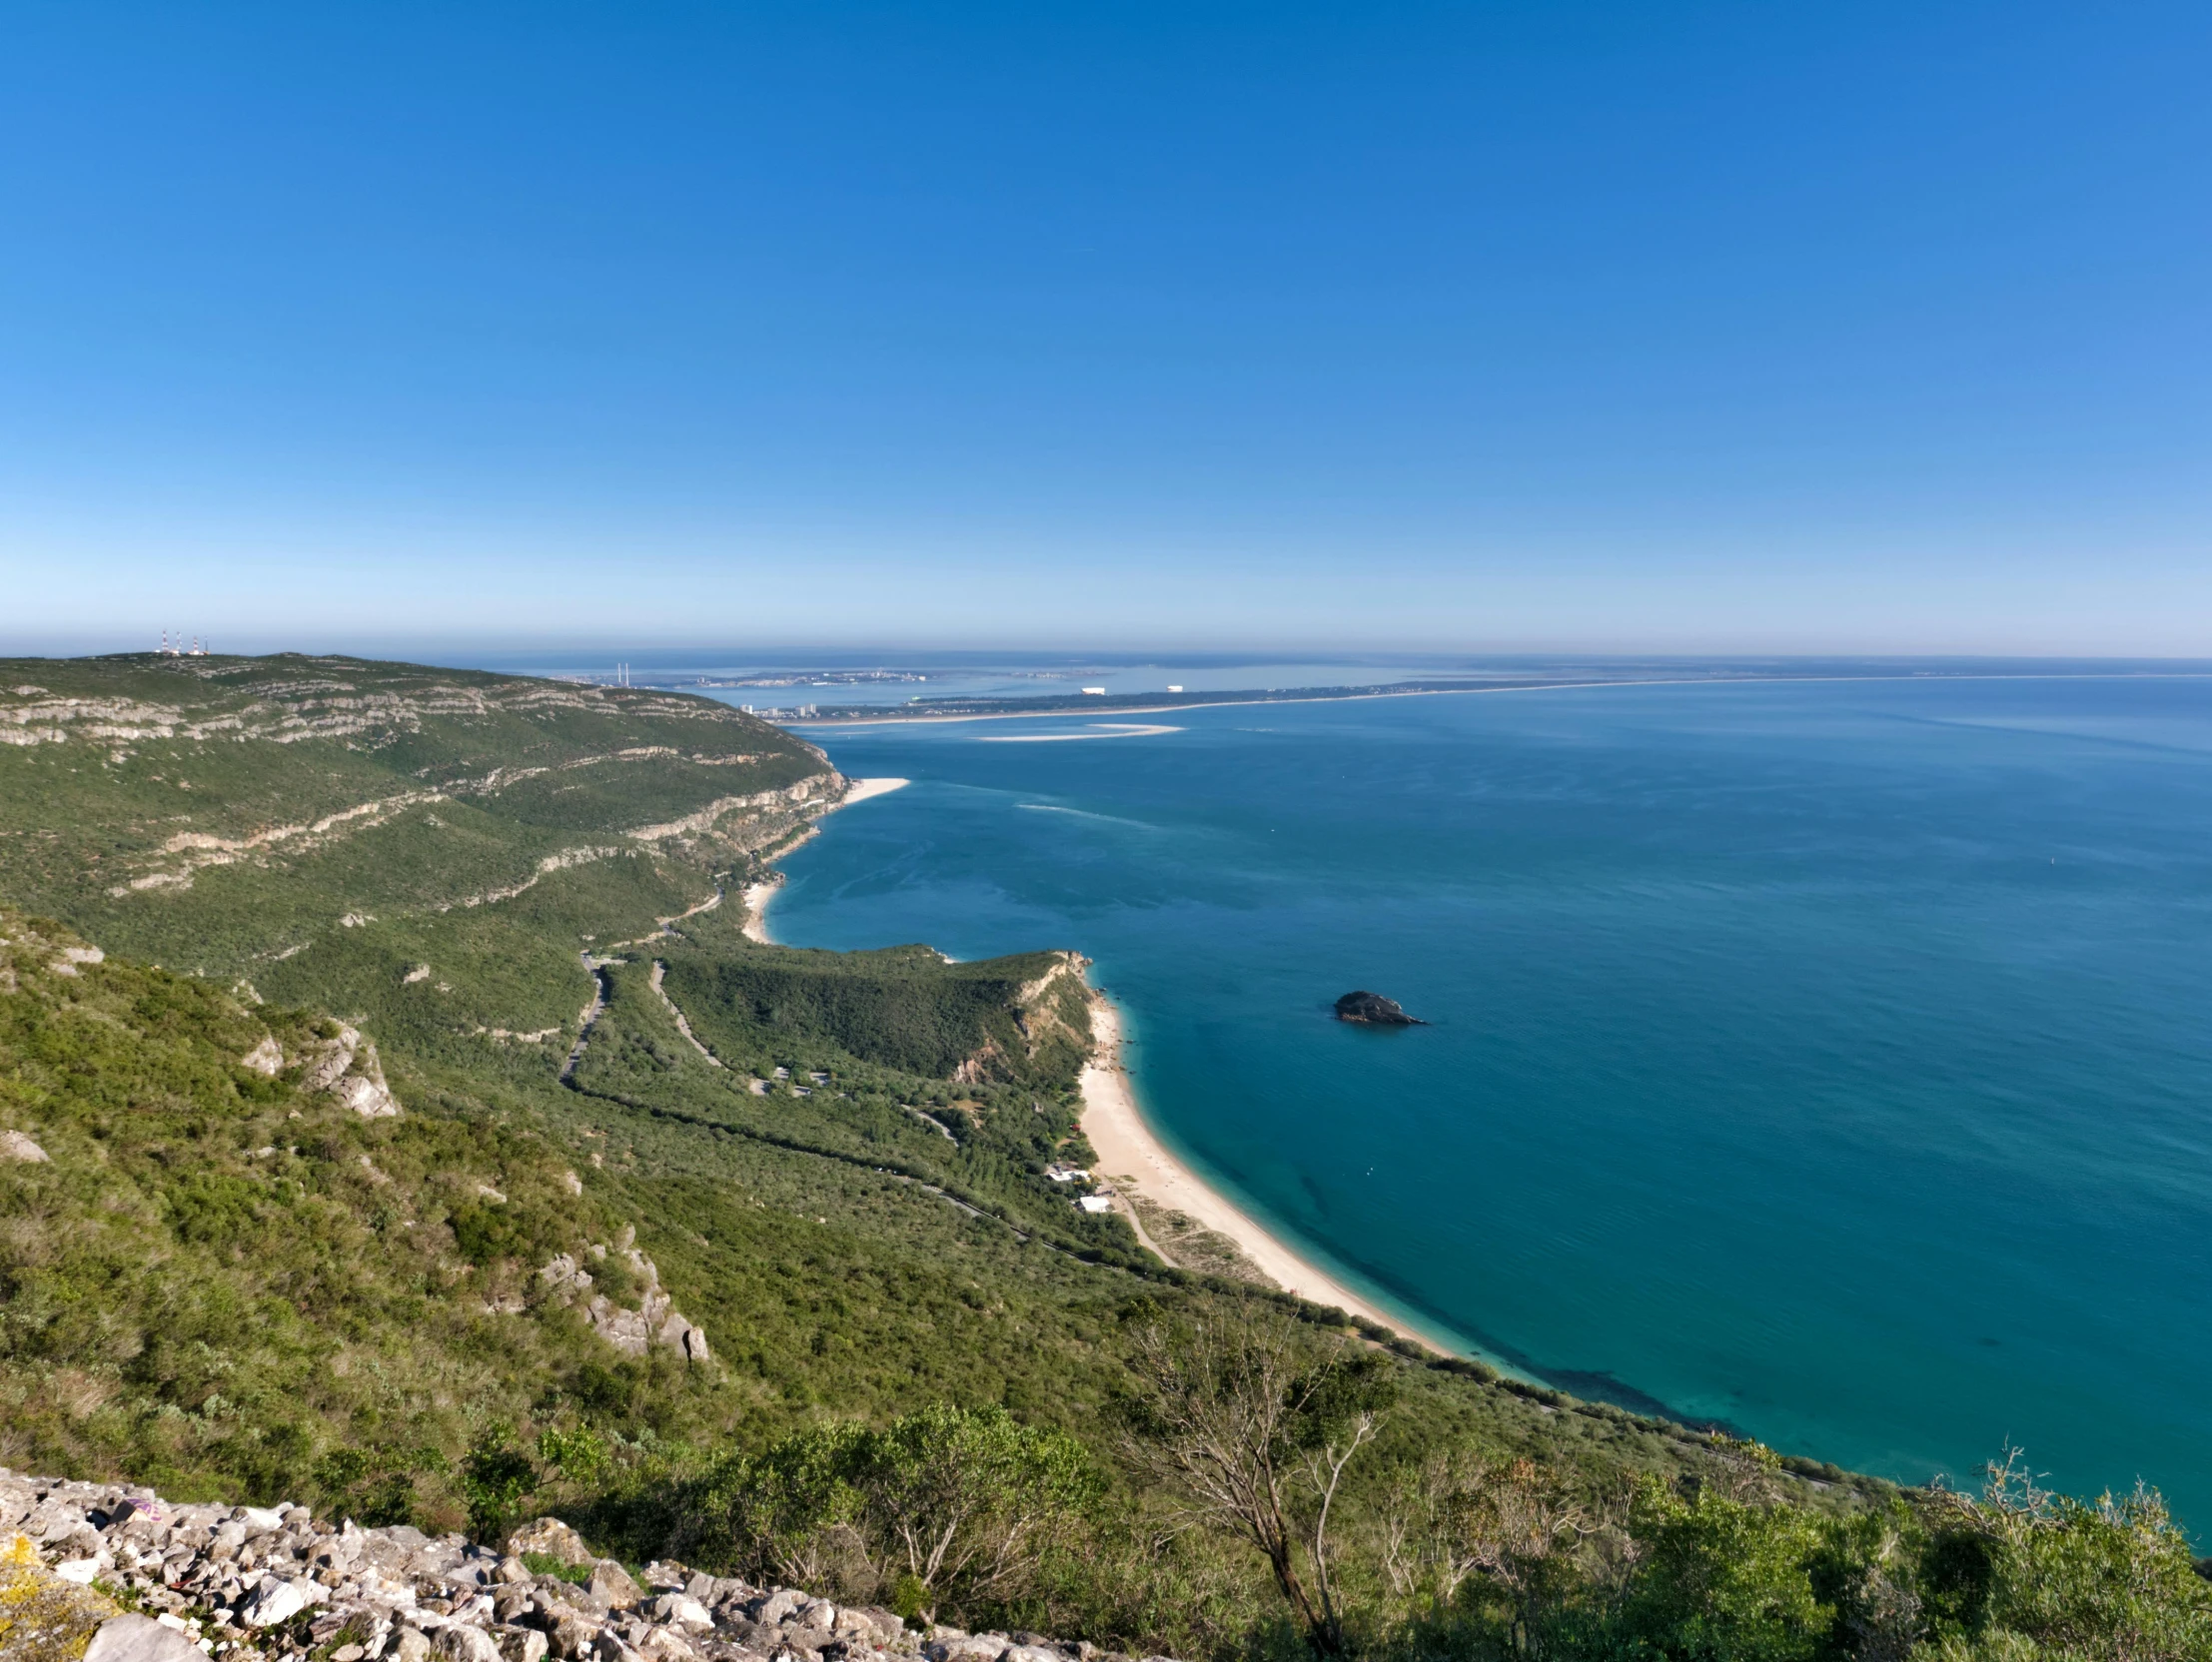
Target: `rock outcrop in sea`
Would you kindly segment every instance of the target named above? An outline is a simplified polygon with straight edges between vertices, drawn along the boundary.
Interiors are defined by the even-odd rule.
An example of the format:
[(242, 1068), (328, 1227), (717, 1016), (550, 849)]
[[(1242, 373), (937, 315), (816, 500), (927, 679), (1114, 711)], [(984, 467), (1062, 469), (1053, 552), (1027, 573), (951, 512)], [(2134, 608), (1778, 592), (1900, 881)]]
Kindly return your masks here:
[[(503, 1551), (405, 1526), (363, 1529), (351, 1521), (317, 1521), (305, 1507), (167, 1503), (142, 1488), (16, 1475), (0, 1467), (0, 1653), (15, 1662), (1106, 1662), (1127, 1661), (1088, 1644), (938, 1626), (918, 1633), (887, 1609), (843, 1607), (792, 1588), (765, 1588), (659, 1561), (632, 1573), (615, 1559), (596, 1556), (565, 1522), (544, 1517), (511, 1533)], [(567, 1573), (535, 1573), (524, 1559), (560, 1565)]]
[(1429, 1025), (1419, 1019), (1409, 1016), (1397, 1002), (1372, 992), (1359, 990), (1342, 995), (1334, 1004), (1337, 1020), (1359, 1024), (1393, 1026)]

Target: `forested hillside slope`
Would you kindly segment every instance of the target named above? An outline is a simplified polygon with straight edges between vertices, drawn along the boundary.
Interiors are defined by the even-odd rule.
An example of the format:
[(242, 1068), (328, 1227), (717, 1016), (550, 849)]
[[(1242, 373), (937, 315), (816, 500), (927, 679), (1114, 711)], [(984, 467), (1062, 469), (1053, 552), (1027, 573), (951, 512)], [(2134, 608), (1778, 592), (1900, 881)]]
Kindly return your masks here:
[(497, 1534), (526, 1507), (554, 1507), (634, 1562), (656, 1554), (976, 1624), (998, 1620), (1185, 1656), (1284, 1649), (1644, 1656), (1902, 1656), (1916, 1644), (2041, 1644), (2049, 1633), (2152, 1635), (2128, 1655), (2201, 1655), (2202, 1587), (2152, 1501), (2074, 1511), (2010, 1488), (1986, 1503), (1925, 1496), (1493, 1376), (1302, 1304), (1166, 1268), (1043, 1172), (1084, 1152), (1074, 1083), (1090, 1034), (1075, 942), (992, 963), (951, 965), (920, 946), (845, 955), (768, 948), (743, 937), (739, 889), (845, 787), (811, 746), (707, 700), (342, 659), (132, 659), (0, 663), (0, 1463), (150, 1483), (172, 1497), (302, 1501), (363, 1519)]

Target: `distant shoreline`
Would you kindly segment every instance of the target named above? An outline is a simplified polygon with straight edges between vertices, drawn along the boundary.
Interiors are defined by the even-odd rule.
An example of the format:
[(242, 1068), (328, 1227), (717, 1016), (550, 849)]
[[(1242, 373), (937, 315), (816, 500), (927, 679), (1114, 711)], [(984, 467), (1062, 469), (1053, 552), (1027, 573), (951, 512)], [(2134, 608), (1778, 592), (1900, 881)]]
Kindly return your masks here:
[(1421, 1329), (1354, 1291), (1283, 1241), (1203, 1179), (1162, 1143), (1145, 1119), (1120, 1054), (1123, 1038), (1120, 1013), (1109, 997), (1093, 989), (1091, 1011), (1096, 1049), (1079, 1077), (1084, 1106), (1080, 1126), (1096, 1155), (1094, 1175), (1115, 1189), (1120, 1213), (1145, 1235), (1125, 1194), (1132, 1191), (1229, 1239), (1271, 1280), (1284, 1289), (1319, 1305), (1333, 1305), (1445, 1354), (1463, 1354), (1464, 1344)]
[(1657, 686), (1716, 686), (1951, 681), (2212, 679), (2212, 672), (2189, 670), (2151, 670), (2143, 671), (2087, 671), (2071, 674), (2020, 672), (1879, 674), (1662, 676), (1570, 681), (1537, 681), (1475, 686), (1427, 686), (1291, 689), (1279, 694), (1261, 691), (1207, 698), (1195, 697), (1168, 703), (1057, 704), (1051, 707), (901, 714), (895, 706), (876, 712), (782, 719), (762, 717), (781, 729), (821, 728), (833, 729), (996, 720), (1081, 718), (1094, 712), (1102, 716), (1181, 712), (1186, 710), (1439, 696), (1463, 696)]
[[(845, 794), (808, 825), (802, 835), (780, 853), (787, 854), (817, 833), (819, 816), (904, 787), (910, 782), (906, 777), (850, 778)], [(782, 875), (778, 873), (769, 880), (749, 885), (741, 894), (746, 918), (740, 928), (747, 938), (764, 945), (776, 945), (766, 928), (765, 907), (782, 883)]]

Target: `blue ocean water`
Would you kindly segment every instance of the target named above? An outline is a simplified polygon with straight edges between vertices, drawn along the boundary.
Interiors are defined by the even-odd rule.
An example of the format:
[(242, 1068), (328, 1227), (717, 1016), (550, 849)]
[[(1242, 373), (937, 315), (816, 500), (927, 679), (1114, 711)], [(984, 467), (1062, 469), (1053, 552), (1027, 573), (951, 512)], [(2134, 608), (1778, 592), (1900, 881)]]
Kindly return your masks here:
[[(1330, 1264), (1425, 1324), (1575, 1392), (1731, 1423), (1785, 1449), (1903, 1478), (1966, 1477), (2009, 1440), (2069, 1489), (2157, 1481), (2198, 1529), (2212, 1529), (2212, 681), (2136, 677), (1659, 686), (1216, 708), (1145, 718), (1173, 731), (1035, 743), (1112, 728), (1024, 720), (815, 732), (848, 774), (910, 776), (913, 786), (838, 814), (793, 857), (770, 923), (779, 940), (840, 948), (924, 940), (962, 958), (1049, 946), (1078, 948), (1131, 1020), (1133, 1069), (1153, 1123), (1203, 1170)], [(1331, 1021), (1330, 1001), (1355, 986), (1387, 993), (1434, 1026), (1376, 1033)]]

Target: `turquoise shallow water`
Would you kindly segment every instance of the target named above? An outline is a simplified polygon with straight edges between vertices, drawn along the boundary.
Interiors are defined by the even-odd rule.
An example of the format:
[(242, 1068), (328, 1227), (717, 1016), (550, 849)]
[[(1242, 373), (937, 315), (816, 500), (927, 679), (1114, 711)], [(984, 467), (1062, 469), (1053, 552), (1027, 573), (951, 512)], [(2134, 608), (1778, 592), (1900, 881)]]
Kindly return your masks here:
[[(847, 773), (909, 775), (914, 786), (839, 814), (791, 859), (771, 927), (793, 944), (847, 947), (925, 940), (963, 958), (1052, 945), (1080, 949), (1130, 1017), (1139, 1089), (1157, 1126), (1203, 1169), (1321, 1257), (1421, 1320), (1576, 1392), (1732, 1423), (1789, 1450), (1910, 1479), (1966, 1474), (2009, 1439), (2068, 1488), (2159, 1481), (2197, 1530), (2212, 1529), (2212, 681), (2012, 680), (1622, 688), (1182, 711), (1176, 732), (1082, 742), (1000, 742), (1083, 725), (1005, 721), (816, 734)], [(1435, 1026), (1381, 1034), (1330, 1021), (1329, 1001), (1354, 986), (1386, 992)]]

